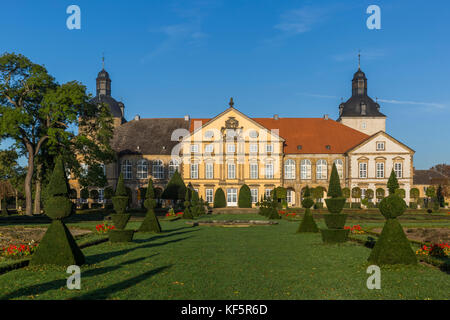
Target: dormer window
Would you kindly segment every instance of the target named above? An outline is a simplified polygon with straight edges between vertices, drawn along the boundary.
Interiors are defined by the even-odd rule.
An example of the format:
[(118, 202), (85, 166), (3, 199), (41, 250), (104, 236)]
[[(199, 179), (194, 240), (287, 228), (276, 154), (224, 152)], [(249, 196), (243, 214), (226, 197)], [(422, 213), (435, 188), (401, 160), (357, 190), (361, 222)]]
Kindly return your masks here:
[(367, 107), (364, 101), (363, 103), (362, 101), (361, 106), (361, 115), (366, 115), (366, 107)]
[(327, 150), (331, 150), (331, 146), (329, 145), (327, 145), (325, 146)]
[(297, 150), (302, 150), (302, 145), (297, 145)]
[(385, 149), (385, 142), (380, 141), (376, 143), (376, 150), (379, 151), (384, 151)]

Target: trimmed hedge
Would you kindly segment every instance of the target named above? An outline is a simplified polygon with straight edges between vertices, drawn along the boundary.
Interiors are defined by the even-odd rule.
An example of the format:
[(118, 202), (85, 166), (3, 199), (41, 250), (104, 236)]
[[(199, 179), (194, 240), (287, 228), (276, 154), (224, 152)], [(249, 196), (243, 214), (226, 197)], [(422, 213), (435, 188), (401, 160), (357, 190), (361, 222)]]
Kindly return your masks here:
[(403, 213), (407, 208), (407, 206), (404, 200), (397, 195), (393, 193), (387, 197), (380, 201), (379, 208), (380, 211), (386, 219), (393, 219), (403, 214)]
[(359, 202), (352, 202), (350, 207), (353, 209), (361, 209), (361, 203)]
[(324, 219), (326, 224), (329, 229), (343, 229), (344, 226), (348, 216), (347, 214), (333, 213), (329, 213), (331, 214), (326, 214), (324, 215)]
[(110, 242), (114, 243), (121, 242), (131, 242), (135, 231), (133, 230), (109, 230), (108, 233), (109, 238)]
[(395, 219), (388, 219), (386, 222), (380, 235), (368, 259), (369, 263), (378, 265), (395, 264), (417, 264), (417, 259), (415, 254), (411, 247), (410, 243), (406, 236), (400, 223)]
[(218, 188), (215, 193), (214, 198), (214, 208), (225, 208), (226, 206), (226, 200), (224, 191), (220, 188)]
[(304, 216), (297, 230), (297, 233), (317, 233), (320, 231), (319, 230), (311, 212), (309, 208), (306, 208)]
[(130, 214), (120, 214), (116, 213), (111, 215), (111, 218), (113, 222), (115, 228), (119, 230), (123, 230), (128, 222), (131, 216)]
[(321, 229), (322, 239), (324, 243), (334, 244), (335, 243), (342, 243), (347, 241), (348, 239), (348, 235), (350, 230), (346, 229)]
[(329, 212), (339, 214), (342, 210), (345, 204), (346, 200), (344, 197), (337, 197), (333, 198), (329, 198), (325, 199), (326, 205), (327, 203), (327, 208)]
[(245, 184), (240, 188), (239, 194), (238, 203), (239, 208), (250, 208), (252, 207), (251, 194), (250, 188)]

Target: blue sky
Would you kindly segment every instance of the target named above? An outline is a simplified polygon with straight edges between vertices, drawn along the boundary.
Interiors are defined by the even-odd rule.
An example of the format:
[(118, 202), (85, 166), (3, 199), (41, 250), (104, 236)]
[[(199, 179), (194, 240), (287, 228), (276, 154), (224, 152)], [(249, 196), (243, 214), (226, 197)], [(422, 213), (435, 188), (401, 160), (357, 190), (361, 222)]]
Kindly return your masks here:
[[(60, 83), (75, 80), (81, 81), (94, 94), (96, 74), (101, 70), (101, 58), (104, 51), (106, 68), (112, 79), (112, 95), (125, 103), (127, 119), (137, 114), (147, 118), (158, 117), (212, 117), (223, 111), (232, 95), (238, 109), (250, 116), (269, 117), (276, 113), (283, 117), (322, 117), (325, 113), (336, 119), (341, 98), (348, 99), (351, 92), (351, 78), (357, 67), (357, 53), (361, 49), (361, 66), (367, 77), (369, 95), (380, 100), (382, 112), (387, 115), (387, 132), (416, 151), (414, 164), (417, 169), (424, 169), (438, 163), (450, 163), (450, 89), (450, 44), (448, 37), (450, 26), (450, 1), (438, 1), (285, 1), (251, 0), (229, 1), (200, 0), (196, 1), (134, 1), (74, 0), (32, 1), (3, 1), (0, 23), (0, 51), (22, 53), (37, 63), (43, 64)], [(66, 26), (66, 7), (76, 3), (81, 9), (81, 30), (68, 30)], [(381, 30), (369, 30), (366, 25), (368, 6), (373, 4), (381, 7)]]

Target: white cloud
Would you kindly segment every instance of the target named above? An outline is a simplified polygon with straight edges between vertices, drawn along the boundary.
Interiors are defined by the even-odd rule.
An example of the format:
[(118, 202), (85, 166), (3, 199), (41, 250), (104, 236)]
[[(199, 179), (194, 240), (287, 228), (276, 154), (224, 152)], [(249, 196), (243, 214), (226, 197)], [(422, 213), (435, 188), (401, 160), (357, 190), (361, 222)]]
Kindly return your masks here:
[(274, 28), (292, 35), (298, 34), (310, 31), (315, 24), (322, 20), (325, 13), (323, 9), (312, 7), (303, 7), (303, 8), (291, 10), (286, 12), (281, 15), (280, 19), (280, 23), (274, 26)]

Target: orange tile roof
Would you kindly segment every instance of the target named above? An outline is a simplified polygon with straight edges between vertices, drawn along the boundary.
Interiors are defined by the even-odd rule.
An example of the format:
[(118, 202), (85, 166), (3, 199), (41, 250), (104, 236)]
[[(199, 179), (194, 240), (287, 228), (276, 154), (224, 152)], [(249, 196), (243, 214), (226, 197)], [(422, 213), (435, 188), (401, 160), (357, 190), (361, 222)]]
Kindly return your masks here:
[[(251, 119), (268, 129), (278, 129), (279, 134), (285, 141), (284, 154), (341, 154), (360, 143), (370, 136), (330, 119), (326, 120), (323, 118), (280, 118), (276, 120), (272, 118), (253, 118)], [(192, 132), (194, 128), (194, 121), (199, 121), (203, 124), (211, 119), (191, 119), (190, 130)], [(300, 150), (297, 148), (298, 144), (302, 146)], [(329, 145), (330, 149), (325, 148)]]

